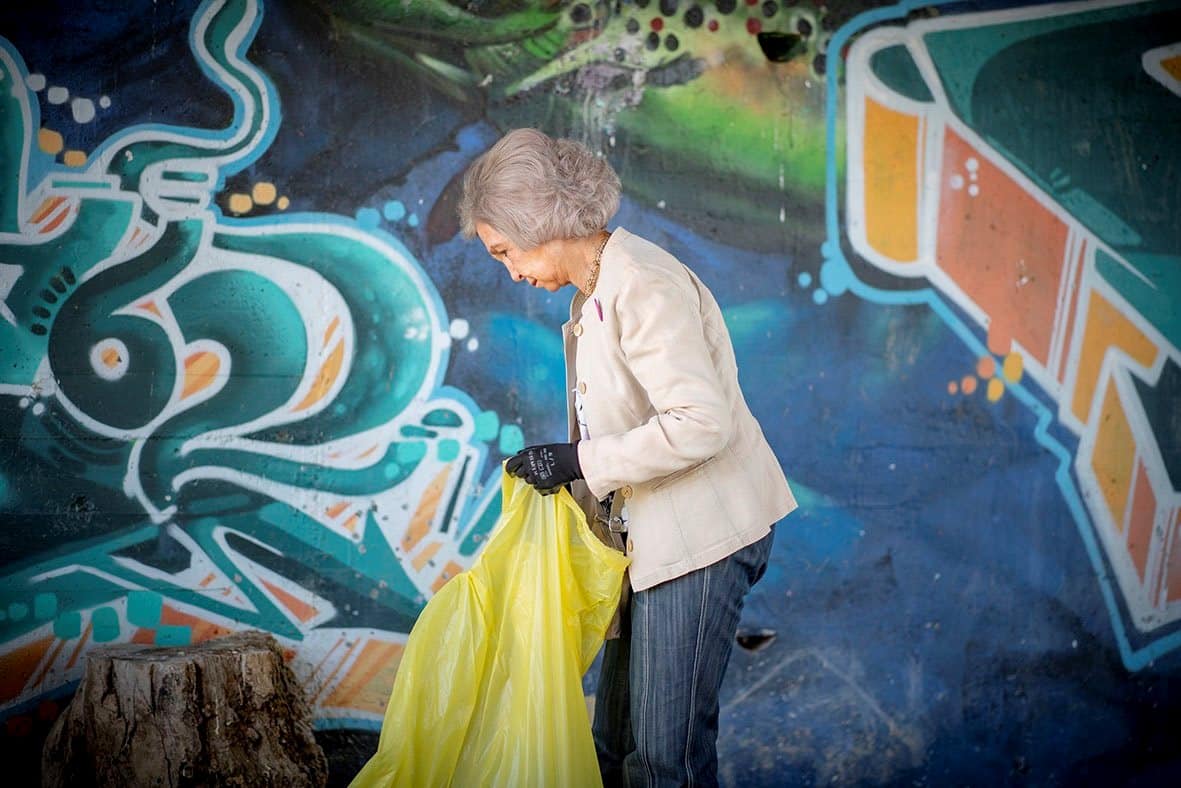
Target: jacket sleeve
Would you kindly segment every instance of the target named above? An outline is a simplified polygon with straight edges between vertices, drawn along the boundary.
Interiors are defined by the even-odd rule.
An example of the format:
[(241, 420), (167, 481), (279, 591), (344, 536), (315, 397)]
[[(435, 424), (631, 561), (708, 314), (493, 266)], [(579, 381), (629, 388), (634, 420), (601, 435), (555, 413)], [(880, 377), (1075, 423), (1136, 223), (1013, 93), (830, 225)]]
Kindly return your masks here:
[(641, 483), (682, 470), (711, 458), (729, 443), (733, 417), (710, 352), (701, 315), (700, 296), (687, 277), (675, 280), (659, 270), (638, 271), (628, 278), (614, 304), (620, 329), (620, 346), (631, 374), (645, 391), (655, 413), (646, 423), (623, 433), (595, 436), (578, 444), (579, 461), (588, 487), (599, 498), (627, 483)]

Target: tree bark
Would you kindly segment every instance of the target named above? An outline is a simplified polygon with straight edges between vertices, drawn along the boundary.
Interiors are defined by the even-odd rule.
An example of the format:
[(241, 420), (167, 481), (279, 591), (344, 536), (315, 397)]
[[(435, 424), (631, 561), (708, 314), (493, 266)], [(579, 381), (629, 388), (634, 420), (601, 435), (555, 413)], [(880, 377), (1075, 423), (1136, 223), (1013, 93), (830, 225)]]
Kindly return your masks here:
[(46, 788), (62, 786), (325, 786), (328, 764), (312, 733), (310, 708), (300, 686), (271, 636), (261, 632), (243, 632), (184, 648), (154, 648), (123, 645), (95, 650), (89, 655), (84, 675), (73, 699), (51, 730), (42, 753), (42, 785)]

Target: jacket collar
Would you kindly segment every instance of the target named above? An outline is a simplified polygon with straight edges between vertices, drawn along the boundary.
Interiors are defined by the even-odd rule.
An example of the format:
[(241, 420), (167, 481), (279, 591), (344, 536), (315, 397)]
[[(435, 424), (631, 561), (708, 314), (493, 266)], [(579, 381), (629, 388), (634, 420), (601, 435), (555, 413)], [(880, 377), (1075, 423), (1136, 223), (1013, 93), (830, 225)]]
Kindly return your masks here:
[[(596, 293), (602, 294), (612, 289), (612, 273), (615, 266), (609, 264), (609, 256), (631, 234), (622, 227), (618, 227), (610, 233), (611, 235), (603, 249), (600, 259), (600, 273), (592, 299)], [(577, 286), (570, 304), (570, 323), (581, 319), (583, 310), (589, 299)]]

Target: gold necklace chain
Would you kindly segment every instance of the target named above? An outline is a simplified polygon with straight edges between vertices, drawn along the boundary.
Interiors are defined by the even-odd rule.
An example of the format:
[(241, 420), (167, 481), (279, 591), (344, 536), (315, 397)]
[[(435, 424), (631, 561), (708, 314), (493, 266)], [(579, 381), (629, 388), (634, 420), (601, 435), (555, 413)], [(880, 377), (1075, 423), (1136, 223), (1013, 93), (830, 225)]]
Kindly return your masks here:
[(592, 261), (591, 268), (586, 287), (583, 291), (585, 295), (589, 297), (593, 292), (596, 286), (601, 264), (601, 257), (607, 243), (611, 236), (609, 232), (599, 245)]

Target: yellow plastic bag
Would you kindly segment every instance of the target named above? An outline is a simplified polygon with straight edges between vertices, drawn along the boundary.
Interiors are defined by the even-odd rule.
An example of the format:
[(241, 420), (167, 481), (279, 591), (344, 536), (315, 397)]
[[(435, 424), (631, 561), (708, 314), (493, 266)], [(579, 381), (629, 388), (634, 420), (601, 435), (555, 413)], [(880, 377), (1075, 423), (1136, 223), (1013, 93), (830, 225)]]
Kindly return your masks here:
[(627, 558), (599, 541), (588, 528), (585, 516), (567, 491), (543, 497), (525, 482), (504, 474), (502, 514), (487, 545), (471, 569), (454, 577), (426, 605), (410, 634), (387, 707), (377, 752), (351, 783), (351, 788), (402, 786), (601, 786), (581, 680), (601, 645), (619, 599)]

